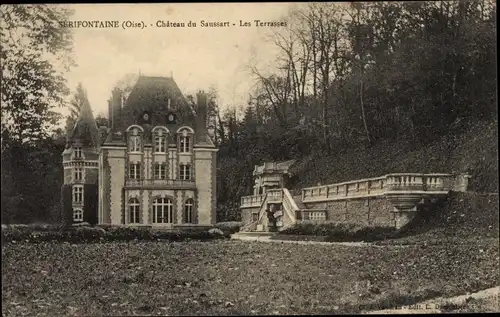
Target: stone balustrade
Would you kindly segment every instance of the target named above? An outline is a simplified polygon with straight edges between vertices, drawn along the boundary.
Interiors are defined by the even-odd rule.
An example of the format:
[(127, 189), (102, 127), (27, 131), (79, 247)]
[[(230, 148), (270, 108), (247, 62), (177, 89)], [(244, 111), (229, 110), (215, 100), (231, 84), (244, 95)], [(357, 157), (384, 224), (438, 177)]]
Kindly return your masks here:
[(194, 180), (188, 180), (166, 179), (129, 179), (125, 181), (125, 188), (131, 189), (136, 188), (143, 188), (145, 187), (150, 188), (173, 189), (195, 189), (196, 185)]
[(302, 209), (303, 210), (298, 210), (296, 213), (296, 217), (297, 221), (318, 221), (322, 222), (327, 220), (327, 212), (326, 210)]
[(437, 174), (403, 173), (395, 173), (375, 178), (364, 179), (340, 183), (313, 187), (306, 188), (302, 189), (302, 202), (312, 202), (336, 200), (363, 197), (380, 196), (397, 192), (410, 192), (423, 195), (427, 194), (432, 195), (447, 194), (450, 190), (465, 191), (467, 187), (467, 175)]
[[(469, 176), (462, 174), (458, 175), (437, 173), (432, 174), (412, 173), (392, 173), (381, 177), (371, 178), (313, 187), (303, 188), (301, 197), (302, 203), (311, 205), (322, 204), (328, 206), (328, 202), (347, 200), (364, 200), (377, 197), (386, 198), (392, 205), (396, 214), (396, 227), (398, 228), (407, 223), (413, 218), (417, 210), (417, 205), (423, 202), (427, 198), (437, 198), (445, 196), (451, 191), (467, 192)], [(246, 196), (241, 198), (241, 208), (260, 207), (265, 200), (271, 203), (282, 203), (285, 211), (289, 213), (291, 221), (323, 221), (328, 220), (328, 207), (322, 207), (315, 209), (299, 209), (293, 198), (286, 189), (273, 189), (262, 195)], [(259, 214), (259, 222), (263, 215)]]
[(272, 190), (268, 190), (267, 193), (268, 201), (273, 202), (281, 202), (283, 199), (283, 190), (281, 189), (270, 189)]
[(246, 196), (241, 197), (241, 202), (240, 207), (244, 207), (242, 208), (249, 207), (258, 207), (261, 205), (265, 198), (265, 196), (263, 193), (262, 195), (258, 195)]

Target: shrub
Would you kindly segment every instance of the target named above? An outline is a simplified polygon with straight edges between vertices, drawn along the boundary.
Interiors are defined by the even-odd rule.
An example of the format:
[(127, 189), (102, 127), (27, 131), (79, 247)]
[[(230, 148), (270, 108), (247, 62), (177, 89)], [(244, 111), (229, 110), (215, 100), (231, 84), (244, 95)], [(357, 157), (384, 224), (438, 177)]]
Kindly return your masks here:
[(230, 221), (228, 222), (220, 222), (215, 224), (214, 227), (219, 229), (222, 231), (225, 236), (229, 236), (229, 235), (234, 233), (239, 232), (241, 225), (242, 227), (242, 222), (234, 221)]
[(9, 226), (4, 229), (3, 227), (2, 230), (2, 243), (14, 241), (23, 241), (29, 239), (31, 230), (26, 225), (22, 226), (17, 225), (13, 226)]
[(215, 236), (224, 236), (224, 232), (221, 230), (217, 228), (213, 228), (208, 230), (208, 233)]
[(68, 235), (72, 238), (73, 242), (95, 242), (99, 241), (105, 237), (106, 233), (107, 232), (103, 229), (98, 227), (77, 227), (73, 234)]
[(329, 222), (319, 223), (311, 221), (304, 221), (296, 224), (295, 225), (280, 232), (280, 234), (295, 235), (303, 235), (326, 236), (325, 241), (333, 242), (334, 241), (340, 242), (353, 241), (373, 241), (386, 239), (396, 232), (396, 229), (392, 227), (366, 226), (350, 223), (343, 223)]

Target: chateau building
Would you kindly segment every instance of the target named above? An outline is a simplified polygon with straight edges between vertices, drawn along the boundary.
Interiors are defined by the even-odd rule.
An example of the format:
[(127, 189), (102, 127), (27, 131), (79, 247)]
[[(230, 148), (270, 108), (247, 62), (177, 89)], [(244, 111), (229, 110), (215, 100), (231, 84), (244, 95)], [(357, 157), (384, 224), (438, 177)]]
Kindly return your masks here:
[[(109, 127), (99, 131), (89, 109), (82, 110), (67, 148), (63, 154), (65, 169), (65, 186), (72, 186), (70, 204), (68, 188), (63, 196), (64, 209), (68, 210), (71, 204), (74, 221), (85, 221), (95, 218), (99, 224), (168, 226), (181, 225), (209, 225), (215, 223), (216, 159), (217, 150), (207, 133), (207, 95), (203, 92), (198, 93), (195, 107), (190, 105), (172, 78), (140, 76), (126, 99), (120, 90), (115, 89), (109, 102)], [(97, 189), (96, 202), (88, 201), (85, 191), (86, 183), (89, 190)], [(79, 182), (80, 177), (78, 168), (83, 168), (83, 178)]]

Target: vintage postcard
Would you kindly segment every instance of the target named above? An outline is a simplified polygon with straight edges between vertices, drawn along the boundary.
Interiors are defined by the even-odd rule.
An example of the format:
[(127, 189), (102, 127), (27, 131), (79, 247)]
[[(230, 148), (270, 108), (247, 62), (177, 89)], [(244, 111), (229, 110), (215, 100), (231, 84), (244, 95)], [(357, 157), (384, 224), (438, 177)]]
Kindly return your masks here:
[(499, 312), (498, 137), (497, 90), (496, 4), (493, 0), (443, 1), (227, 3), (1, 4), (1, 132), (2, 316), (101, 316), (381, 314)]

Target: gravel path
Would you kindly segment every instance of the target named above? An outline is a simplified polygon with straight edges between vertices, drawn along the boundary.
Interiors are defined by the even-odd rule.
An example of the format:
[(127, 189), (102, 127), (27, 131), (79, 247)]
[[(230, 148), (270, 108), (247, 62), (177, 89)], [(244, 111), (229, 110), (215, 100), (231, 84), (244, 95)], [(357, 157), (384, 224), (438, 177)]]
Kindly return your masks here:
[(338, 245), (364, 247), (369, 246), (384, 247), (382, 246), (374, 245), (370, 243), (362, 242), (333, 242), (311, 241), (305, 241), (283, 240), (271, 239), (271, 236), (267, 236), (263, 235), (262, 236), (256, 235), (235, 234), (231, 235), (231, 239), (246, 241), (252, 241), (278, 243), (288, 243), (305, 245), (309, 245), (313, 244), (318, 245)]

